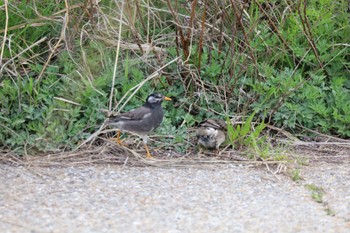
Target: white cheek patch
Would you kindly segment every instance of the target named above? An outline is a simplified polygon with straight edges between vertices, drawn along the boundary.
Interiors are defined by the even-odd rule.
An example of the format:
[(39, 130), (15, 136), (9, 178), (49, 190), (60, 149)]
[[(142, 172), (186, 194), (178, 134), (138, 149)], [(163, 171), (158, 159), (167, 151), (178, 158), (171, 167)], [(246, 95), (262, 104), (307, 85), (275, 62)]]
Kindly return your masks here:
[(216, 136), (218, 132), (216, 131), (218, 130), (209, 127), (205, 128), (207, 129), (208, 134), (210, 134), (210, 136)]
[(160, 101), (160, 99), (153, 96), (150, 96), (147, 101), (150, 103), (155, 103)]

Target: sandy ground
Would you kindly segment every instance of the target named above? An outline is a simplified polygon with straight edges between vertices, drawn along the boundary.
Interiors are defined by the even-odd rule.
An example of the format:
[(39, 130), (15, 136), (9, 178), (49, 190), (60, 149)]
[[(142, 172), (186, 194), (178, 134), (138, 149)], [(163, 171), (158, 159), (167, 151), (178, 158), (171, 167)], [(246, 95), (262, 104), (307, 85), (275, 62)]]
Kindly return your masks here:
[[(171, 168), (104, 166), (64, 167), (51, 167), (47, 168), (15, 166), (0, 164), (0, 232), (169, 232), (350, 232), (350, 164), (338, 164), (320, 163), (303, 169), (302, 173), (304, 180), (298, 183), (291, 180), (288, 176), (278, 175), (278, 179), (264, 169), (239, 165), (216, 166), (211, 168)], [(318, 203), (311, 198), (311, 191), (304, 187), (306, 183), (322, 187), (325, 193), (323, 203)], [(326, 207), (332, 210), (332, 215), (326, 212)]]

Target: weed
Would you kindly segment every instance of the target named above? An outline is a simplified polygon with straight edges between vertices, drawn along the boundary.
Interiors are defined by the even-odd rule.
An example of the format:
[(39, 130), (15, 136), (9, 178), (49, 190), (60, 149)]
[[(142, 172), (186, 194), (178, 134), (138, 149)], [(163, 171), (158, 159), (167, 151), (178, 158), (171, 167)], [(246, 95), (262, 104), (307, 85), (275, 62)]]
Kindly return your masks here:
[(335, 211), (330, 208), (331, 207), (327, 207), (326, 206), (325, 211), (327, 214), (327, 215), (334, 216), (335, 216)]
[(311, 196), (313, 199), (315, 201), (319, 203), (323, 203), (323, 197), (325, 193), (323, 189), (323, 188), (317, 186), (313, 184), (308, 184), (304, 186), (306, 187), (306, 188), (311, 191)]
[(301, 172), (300, 169), (295, 169), (293, 170), (291, 176), (292, 174), (292, 180), (297, 182), (298, 181), (302, 180)]
[(306, 157), (301, 156), (297, 156), (296, 158), (296, 162), (298, 165), (305, 166), (309, 165), (309, 161), (310, 162), (308, 158)]
[(315, 202), (322, 204), (324, 208), (324, 211), (328, 214), (326, 215), (335, 216), (335, 214), (334, 210), (332, 210), (328, 203), (323, 200), (323, 195), (324, 197), (325, 192), (322, 187), (319, 187), (313, 184), (308, 184), (304, 186), (310, 191), (311, 191), (311, 196)]
[(255, 114), (255, 113), (251, 115), (247, 118), (247, 119), (242, 125), (238, 124), (234, 127), (231, 122), (229, 118), (227, 118), (226, 122), (227, 124), (228, 138), (230, 142), (234, 148), (236, 147), (240, 148), (254, 145), (256, 146), (258, 142), (257, 142), (261, 132), (266, 126), (265, 126), (264, 122), (261, 122), (254, 130), (252, 127), (252, 121)]

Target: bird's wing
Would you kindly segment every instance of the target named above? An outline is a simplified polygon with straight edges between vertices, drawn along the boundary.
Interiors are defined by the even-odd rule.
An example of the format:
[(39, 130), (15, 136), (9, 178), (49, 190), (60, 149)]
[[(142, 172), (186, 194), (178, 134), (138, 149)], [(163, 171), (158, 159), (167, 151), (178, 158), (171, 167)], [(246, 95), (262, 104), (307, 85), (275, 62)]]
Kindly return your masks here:
[(137, 121), (150, 116), (151, 114), (151, 109), (143, 106), (140, 107), (127, 112), (123, 113), (120, 114), (111, 118), (110, 117), (110, 122), (126, 121)]
[(219, 130), (226, 129), (226, 122), (220, 119), (208, 119), (204, 121), (199, 124), (200, 127), (207, 127), (217, 129)]

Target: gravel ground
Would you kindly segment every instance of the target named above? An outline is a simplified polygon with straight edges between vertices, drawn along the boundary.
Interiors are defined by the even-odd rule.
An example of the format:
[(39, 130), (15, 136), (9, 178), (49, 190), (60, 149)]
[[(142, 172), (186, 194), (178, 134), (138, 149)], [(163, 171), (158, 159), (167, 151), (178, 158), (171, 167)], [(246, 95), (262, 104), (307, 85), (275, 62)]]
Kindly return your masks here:
[[(327, 201), (336, 214), (335, 216), (327, 215), (323, 205), (315, 202), (303, 184), (298, 184), (283, 176), (278, 179), (262, 169), (239, 166), (219, 166), (212, 168), (135, 168), (115, 166), (28, 168), (0, 164), (0, 232), (165, 232), (338, 232), (350, 232), (349, 218), (350, 214), (349, 203), (350, 186), (349, 181), (349, 165), (341, 167), (342, 173), (336, 173), (337, 169), (321, 169), (319, 176), (310, 168), (305, 174), (306, 182), (317, 184), (325, 187)], [(329, 175), (331, 170), (333, 175)]]
[(331, 210), (335, 213), (337, 217), (343, 218), (346, 222), (350, 223), (350, 163), (344, 164), (318, 163), (310, 167), (306, 167), (303, 171), (302, 174), (305, 179), (304, 184), (312, 184), (322, 188), (325, 192), (324, 199), (325, 203), (328, 203)]

